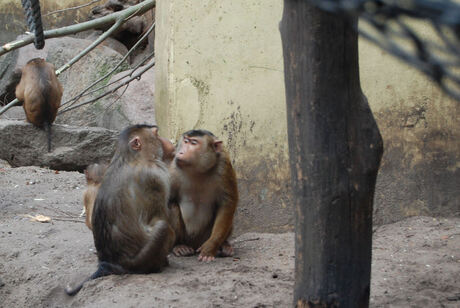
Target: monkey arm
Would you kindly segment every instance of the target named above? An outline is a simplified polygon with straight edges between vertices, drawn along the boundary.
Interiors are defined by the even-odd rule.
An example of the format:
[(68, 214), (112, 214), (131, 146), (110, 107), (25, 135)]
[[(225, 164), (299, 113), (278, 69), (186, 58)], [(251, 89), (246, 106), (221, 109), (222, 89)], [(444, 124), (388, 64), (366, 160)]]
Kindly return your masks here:
[(210, 238), (197, 250), (200, 252), (200, 256), (209, 257), (214, 257), (217, 253), (218, 250), (230, 234), (232, 229), (233, 223), (233, 218), (236, 207), (236, 202), (232, 200), (228, 200), (225, 204), (222, 204), (218, 210), (214, 223)]
[(223, 189), (223, 199), (218, 204), (216, 216), (210, 237), (198, 250), (200, 253), (200, 258), (205, 256), (205, 259), (210, 257), (214, 258), (222, 244), (226, 241), (230, 234), (233, 226), (233, 218), (238, 202), (238, 190), (237, 186), (236, 175), (228, 157), (225, 155), (222, 180), (223, 179), (222, 185)]
[(186, 233), (184, 224), (179, 205), (176, 203), (169, 203), (168, 208), (168, 212), (169, 222), (176, 234), (176, 243), (174, 244), (178, 244), (183, 243), (185, 234)]

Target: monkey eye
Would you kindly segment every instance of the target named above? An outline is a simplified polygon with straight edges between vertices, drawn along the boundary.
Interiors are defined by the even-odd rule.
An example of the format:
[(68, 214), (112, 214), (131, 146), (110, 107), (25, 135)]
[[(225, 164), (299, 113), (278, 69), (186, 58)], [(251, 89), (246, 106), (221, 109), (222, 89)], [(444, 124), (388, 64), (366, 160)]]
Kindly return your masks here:
[(196, 145), (199, 143), (195, 140), (192, 140), (190, 141), (192, 145)]

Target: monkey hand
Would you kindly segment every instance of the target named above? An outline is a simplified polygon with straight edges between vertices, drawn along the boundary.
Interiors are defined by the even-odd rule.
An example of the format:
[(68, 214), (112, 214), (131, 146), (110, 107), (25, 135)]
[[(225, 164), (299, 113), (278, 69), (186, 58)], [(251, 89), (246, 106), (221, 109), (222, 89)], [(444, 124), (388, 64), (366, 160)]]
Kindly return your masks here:
[(197, 249), (197, 252), (200, 252), (198, 259), (199, 261), (208, 262), (212, 261), (214, 260), (217, 253), (218, 247), (215, 243), (209, 240), (202, 245), (202, 246)]

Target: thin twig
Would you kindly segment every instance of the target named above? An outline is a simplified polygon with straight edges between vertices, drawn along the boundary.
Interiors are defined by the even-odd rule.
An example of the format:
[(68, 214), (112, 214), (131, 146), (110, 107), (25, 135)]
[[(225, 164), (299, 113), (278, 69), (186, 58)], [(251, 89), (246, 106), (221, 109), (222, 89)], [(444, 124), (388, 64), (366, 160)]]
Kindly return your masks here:
[(71, 106), (75, 103), (90, 89), (100, 82), (114, 73), (130, 55), (140, 44), (146, 37), (147, 39), (148, 34), (153, 31), (155, 27), (155, 23), (153, 23), (149, 29), (147, 31), (136, 43), (128, 52), (117, 64), (113, 69), (103, 76), (88, 86), (78, 94), (72, 98), (62, 104), (60, 108), (61, 108), (69, 103), (73, 101), (72, 105)]
[(102, 0), (92, 0), (92, 1), (86, 4), (81, 5), (73, 7), (62, 9), (47, 13), (41, 16), (44, 17), (59, 13), (71, 10), (74, 10), (79, 9), (84, 7), (89, 6), (97, 2), (99, 2)]
[(85, 221), (83, 220), (73, 219), (69, 218), (57, 217), (51, 217), (50, 216), (51, 220), (62, 221), (77, 222), (81, 223), (85, 223)]
[(255, 238), (243, 239), (242, 240), (234, 241), (233, 244), (236, 244), (244, 242), (253, 241), (260, 240), (260, 237)]
[(151, 61), (153, 62), (146, 66), (139, 72), (139, 73), (127, 80), (111, 90), (110, 90), (99, 96), (86, 102), (79, 104), (75, 106), (69, 107), (59, 112), (58, 115), (88, 104), (92, 103), (108, 95), (113, 93), (117, 90), (130, 82), (135, 79), (139, 79), (142, 75), (144, 73), (149, 69), (155, 65), (155, 61)]
[(106, 111), (113, 105), (118, 101), (121, 99), (121, 98), (125, 93), (129, 86), (129, 82), (127, 85), (126, 83), (126, 87), (123, 90), (121, 94), (111, 103), (105, 108)]
[(74, 217), (74, 215), (63, 210), (61, 210), (57, 208), (51, 208), (46, 206), (42, 206), (43, 208), (51, 211), (58, 212), (68, 217)]
[(154, 52), (152, 52), (136, 65), (131, 71), (131, 72), (124, 75), (115, 80), (111, 81), (111, 82), (100, 87), (92, 90), (81, 96), (83, 96), (83, 97), (99, 91), (102, 89), (103, 89), (124, 79), (133, 75), (134, 72), (144, 63), (148, 60), (152, 59), (151, 58), (154, 54)]
[(110, 29), (106, 31), (96, 40), (72, 59), (57, 70), (56, 71), (56, 76), (59, 76), (61, 73), (69, 68), (84, 56), (97, 46), (114, 32), (124, 23), (124, 21), (120, 19), (116, 21), (116, 22)]

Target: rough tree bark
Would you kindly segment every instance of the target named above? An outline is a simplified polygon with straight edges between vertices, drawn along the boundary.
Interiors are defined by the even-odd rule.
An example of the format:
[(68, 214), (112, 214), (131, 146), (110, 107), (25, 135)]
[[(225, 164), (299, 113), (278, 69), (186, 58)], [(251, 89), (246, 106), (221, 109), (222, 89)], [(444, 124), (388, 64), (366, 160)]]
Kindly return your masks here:
[(304, 0), (285, 0), (283, 17), (280, 27), (283, 45), (291, 177), (293, 187), (296, 218), (296, 254), (294, 304), (298, 307), (368, 307), (370, 286), (373, 200), (376, 178), (383, 150), (382, 140), (375, 121), (360, 87), (359, 74), (357, 33), (352, 29), (358, 23), (356, 18), (336, 15), (320, 11)]

